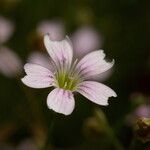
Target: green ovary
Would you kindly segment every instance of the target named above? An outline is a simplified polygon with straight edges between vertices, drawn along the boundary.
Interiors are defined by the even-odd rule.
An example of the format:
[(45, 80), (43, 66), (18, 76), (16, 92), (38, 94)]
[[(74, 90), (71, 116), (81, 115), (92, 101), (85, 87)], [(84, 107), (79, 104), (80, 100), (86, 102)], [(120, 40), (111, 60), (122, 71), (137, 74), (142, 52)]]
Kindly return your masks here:
[(57, 80), (57, 84), (59, 88), (64, 88), (62, 89), (73, 91), (77, 88), (77, 84), (79, 83), (79, 79), (74, 77), (71, 77), (67, 74), (69, 73), (60, 73), (62, 74), (58, 74), (56, 80)]

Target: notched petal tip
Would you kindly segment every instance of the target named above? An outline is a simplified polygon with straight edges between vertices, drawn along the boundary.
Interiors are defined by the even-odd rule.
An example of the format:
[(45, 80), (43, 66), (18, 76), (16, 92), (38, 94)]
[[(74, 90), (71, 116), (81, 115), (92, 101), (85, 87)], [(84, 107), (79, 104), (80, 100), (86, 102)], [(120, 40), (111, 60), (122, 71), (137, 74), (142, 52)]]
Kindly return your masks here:
[(113, 58), (112, 61), (106, 60), (108, 59), (104, 57), (106, 57), (106, 53), (105, 55), (104, 50), (100, 49), (101, 50), (97, 50), (100, 51), (100, 55), (104, 60), (105, 62), (111, 64), (113, 66), (115, 62), (115, 60)]
[(24, 77), (20, 79), (22, 80), (21, 81), (25, 84), (24, 82), (24, 78), (26, 78)]
[(22, 83), (31, 88), (34, 88), (29, 84), (28, 77), (27, 75), (22, 78), (21, 79)]
[(96, 50), (100, 52), (101, 57), (105, 58), (106, 54), (105, 55), (104, 50), (100, 49), (101, 50)]
[(105, 59), (103, 59), (107, 62), (106, 63), (110, 64), (111, 67), (109, 69), (115, 64), (115, 60), (113, 58), (112, 61), (108, 61)]
[(21, 78), (22, 83), (26, 85), (27, 86), (32, 88), (29, 84), (28, 80), (27, 79), (27, 74), (25, 77)]
[(25, 77), (21, 79), (22, 82), (29, 87), (34, 88), (40, 89), (41, 88), (47, 88), (53, 86), (52, 82), (53, 84), (53, 79), (49, 78), (50, 77), (45, 77), (33, 75), (26, 75)]
[(110, 88), (103, 84), (93, 81), (85, 81), (81, 83), (77, 91), (78, 92), (88, 99), (95, 103), (103, 106), (107, 106), (108, 105), (108, 101), (109, 97), (115, 97), (117, 96), (115, 92)]
[(113, 90), (114, 94), (113, 92), (112, 97), (117, 97), (116, 91), (115, 93)]
[(30, 65), (30, 63), (26, 63), (24, 66), (24, 70), (26, 70), (26, 67), (27, 69)]
[(99, 75), (104, 72), (105, 72), (111, 68), (114, 64), (114, 60), (111, 62), (107, 62), (105, 59), (105, 54), (103, 50), (97, 50), (95, 51), (94, 51), (88, 54), (81, 59), (77, 65), (77, 67), (80, 71), (81, 74), (87, 78), (93, 77)]

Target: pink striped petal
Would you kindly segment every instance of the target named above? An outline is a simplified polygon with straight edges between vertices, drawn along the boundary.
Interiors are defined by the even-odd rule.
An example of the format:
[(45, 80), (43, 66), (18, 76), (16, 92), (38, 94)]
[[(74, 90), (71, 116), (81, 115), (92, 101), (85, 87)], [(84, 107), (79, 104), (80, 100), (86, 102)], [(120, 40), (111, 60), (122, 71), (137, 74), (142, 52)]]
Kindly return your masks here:
[(110, 62), (107, 62), (103, 59), (105, 58), (105, 54), (104, 54), (103, 50), (99, 50), (92, 52), (88, 54), (80, 60), (77, 66), (77, 68), (82, 75), (84, 75), (84, 77), (89, 78), (89, 77), (97, 75), (102, 73), (106, 71), (112, 67), (114, 63), (114, 61)]
[(53, 77), (53, 73), (49, 70), (48, 69), (41, 66), (40, 65), (32, 64), (27, 63), (24, 67), (25, 71), (27, 75), (23, 78), (22, 77), (22, 82), (26, 85), (33, 88), (44, 88), (52, 86), (53, 80), (54, 82)]
[(74, 108), (75, 104), (74, 98), (72, 93), (73, 92), (62, 89), (57, 88), (52, 91), (50, 93), (47, 98), (47, 102), (48, 108), (54, 110), (55, 112), (62, 113), (62, 114), (67, 115), (71, 114)]
[(102, 105), (108, 105), (108, 98), (114, 96), (112, 97), (116, 97), (117, 96), (115, 92), (111, 89), (105, 85), (102, 84), (97, 82), (91, 81), (85, 81), (81, 83), (77, 91), (78, 92), (84, 96), (88, 99), (97, 104)]
[(26, 75), (25, 77), (21, 79), (24, 84), (32, 88), (45, 88), (53, 86), (52, 85), (53, 79), (49, 77), (38, 76), (34, 75)]
[(26, 64), (25, 64), (24, 68), (27, 75), (33, 75), (48, 76), (53, 76), (53, 73), (48, 69), (37, 64), (32, 64), (28, 63)]
[(64, 63), (70, 66), (72, 61), (73, 54), (73, 50), (69, 39), (67, 38), (61, 41), (54, 41), (50, 40), (50, 38), (48, 34), (46, 35), (45, 35), (44, 39), (44, 43), (47, 50), (49, 54), (53, 60), (56, 64), (62, 64)]

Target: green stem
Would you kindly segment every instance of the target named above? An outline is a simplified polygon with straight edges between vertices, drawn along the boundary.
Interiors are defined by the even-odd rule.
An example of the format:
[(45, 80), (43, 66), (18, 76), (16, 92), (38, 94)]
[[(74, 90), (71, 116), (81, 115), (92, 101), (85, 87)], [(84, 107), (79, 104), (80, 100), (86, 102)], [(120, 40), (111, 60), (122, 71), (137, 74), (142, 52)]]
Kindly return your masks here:
[(101, 124), (102, 125), (103, 123), (103, 127), (105, 130), (107, 135), (111, 142), (114, 146), (116, 150), (124, 150), (124, 148), (114, 133), (114, 132), (111, 127), (110, 127), (108, 122), (105, 116), (105, 115), (102, 110), (98, 109), (96, 111), (96, 116), (98, 117), (99, 121)]
[[(49, 150), (50, 148), (51, 145), (52, 146), (51, 144), (52, 138), (52, 133), (55, 121), (54, 123), (54, 115), (52, 112), (51, 124), (47, 127), (49, 127), (47, 131), (47, 136), (44, 144), (41, 150)], [(51, 146), (51, 149), (53, 148)]]
[(122, 145), (118, 139), (117, 138), (112, 129), (113, 128), (107, 127), (107, 134), (109, 138), (114, 146), (116, 150), (124, 150), (123, 146)]

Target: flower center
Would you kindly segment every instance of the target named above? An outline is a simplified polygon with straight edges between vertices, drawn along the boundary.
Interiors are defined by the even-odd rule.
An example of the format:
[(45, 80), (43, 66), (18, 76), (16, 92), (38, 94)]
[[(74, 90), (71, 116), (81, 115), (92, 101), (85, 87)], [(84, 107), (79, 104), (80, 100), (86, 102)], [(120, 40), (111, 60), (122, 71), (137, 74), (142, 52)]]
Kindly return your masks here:
[(82, 80), (78, 73), (77, 69), (76, 71), (77, 60), (78, 62), (77, 58), (72, 65), (70, 66), (72, 67), (67, 67), (65, 64), (65, 62), (60, 65), (59, 68), (57, 65), (56, 69), (55, 78), (56, 86), (60, 88), (62, 88), (66, 90), (74, 91), (76, 90), (78, 85)]
[(63, 89), (72, 91), (76, 90), (77, 86), (80, 81), (78, 78), (79, 77), (73, 76), (72, 76), (67, 72), (62, 73), (57, 74), (56, 78), (57, 84), (57, 85), (59, 88), (63, 88)]

